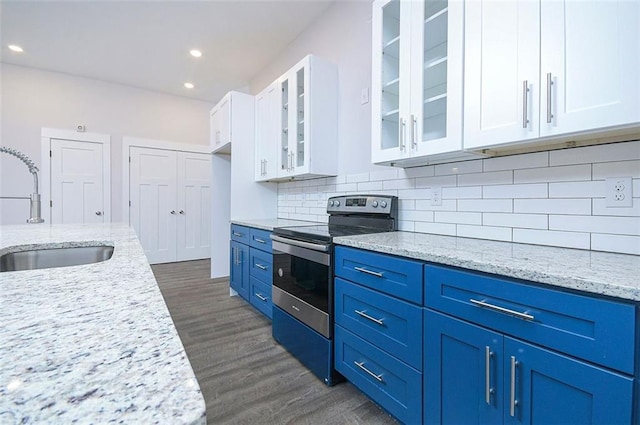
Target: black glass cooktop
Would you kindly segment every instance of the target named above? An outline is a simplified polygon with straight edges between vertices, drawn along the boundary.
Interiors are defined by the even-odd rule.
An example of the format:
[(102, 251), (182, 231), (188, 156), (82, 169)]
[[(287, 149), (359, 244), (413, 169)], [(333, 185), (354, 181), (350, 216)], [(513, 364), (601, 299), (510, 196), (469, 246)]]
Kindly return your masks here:
[(334, 237), (359, 235), (364, 234), (368, 234), (384, 232), (390, 230), (379, 229), (368, 227), (352, 226), (327, 224), (321, 225), (299, 226), (275, 228), (273, 234), (307, 241), (314, 241), (330, 243)]

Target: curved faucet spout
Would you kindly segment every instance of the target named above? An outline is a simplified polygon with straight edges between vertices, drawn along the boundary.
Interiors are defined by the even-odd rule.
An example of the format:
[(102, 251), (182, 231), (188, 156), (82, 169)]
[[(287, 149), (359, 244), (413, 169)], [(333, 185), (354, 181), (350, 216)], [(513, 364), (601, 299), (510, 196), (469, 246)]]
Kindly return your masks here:
[(45, 221), (41, 217), (41, 208), (40, 195), (38, 191), (38, 180), (37, 171), (39, 171), (34, 162), (26, 155), (21, 152), (9, 147), (0, 146), (0, 152), (14, 156), (21, 160), (28, 168), (34, 179), (34, 193), (31, 194), (30, 199), (30, 217), (27, 221), (27, 223), (41, 223)]

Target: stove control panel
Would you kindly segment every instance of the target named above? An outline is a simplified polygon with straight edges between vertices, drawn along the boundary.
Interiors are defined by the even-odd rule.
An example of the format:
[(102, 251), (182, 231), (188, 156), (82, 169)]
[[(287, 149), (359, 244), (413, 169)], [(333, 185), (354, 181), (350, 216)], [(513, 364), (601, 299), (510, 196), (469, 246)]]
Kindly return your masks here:
[(381, 214), (391, 214), (395, 215), (397, 211), (397, 197), (384, 195), (346, 195), (344, 196), (338, 196), (329, 198), (327, 202), (327, 213), (331, 214), (350, 213)]

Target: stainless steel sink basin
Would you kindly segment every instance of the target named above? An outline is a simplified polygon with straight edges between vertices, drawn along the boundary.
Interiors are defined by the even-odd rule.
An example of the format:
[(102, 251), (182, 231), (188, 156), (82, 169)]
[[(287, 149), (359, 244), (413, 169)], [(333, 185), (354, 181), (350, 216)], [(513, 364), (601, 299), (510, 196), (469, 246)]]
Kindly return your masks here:
[(51, 248), (46, 248), (8, 253), (0, 256), (0, 272), (40, 269), (63, 267), (96, 263), (108, 260), (113, 256), (114, 246), (85, 246), (83, 247)]

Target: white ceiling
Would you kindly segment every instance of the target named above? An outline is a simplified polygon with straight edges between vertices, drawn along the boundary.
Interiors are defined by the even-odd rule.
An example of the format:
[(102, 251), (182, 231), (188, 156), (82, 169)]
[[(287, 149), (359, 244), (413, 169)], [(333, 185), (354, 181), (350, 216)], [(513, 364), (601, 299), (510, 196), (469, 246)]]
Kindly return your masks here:
[[(41, 1), (5, 0), (0, 3), (0, 39), (2, 46), (0, 57), (2, 62), (81, 76), (213, 102), (217, 102), (227, 91), (244, 87), (308, 26), (329, 7), (333, 0), (249, 1), (245, 0), (173, 1), (142, 0), (138, 1)], [(17, 54), (6, 48), (10, 43), (23, 47), (25, 53)], [(190, 56), (189, 49), (200, 49), (204, 55), (198, 59)], [(185, 89), (183, 84), (188, 81), (195, 85), (195, 89)]]

